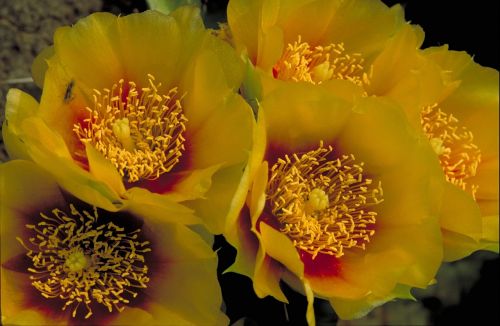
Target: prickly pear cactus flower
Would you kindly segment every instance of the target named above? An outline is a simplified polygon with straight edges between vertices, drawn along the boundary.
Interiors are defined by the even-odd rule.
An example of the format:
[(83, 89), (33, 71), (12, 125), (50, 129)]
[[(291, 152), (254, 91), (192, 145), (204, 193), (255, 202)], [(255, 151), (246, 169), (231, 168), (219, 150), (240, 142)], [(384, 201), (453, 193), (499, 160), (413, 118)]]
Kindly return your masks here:
[(0, 176), (5, 190), (0, 193), (1, 213), (1, 303), (2, 325), (154, 325), (163, 324), (167, 321), (174, 325), (201, 324), (227, 324), (228, 320), (220, 310), (222, 299), (216, 275), (217, 258), (209, 246), (195, 233), (182, 224), (147, 221), (140, 215), (124, 211), (110, 212), (82, 202), (61, 189), (50, 174), (30, 161), (14, 160), (0, 166)]
[(213, 233), (220, 233), (233, 195), (241, 178), (251, 144), (254, 121), (251, 109), (237, 92), (243, 77), (242, 64), (230, 46), (206, 30), (196, 7), (181, 7), (168, 16), (154, 11), (119, 17), (106, 13), (91, 14), (71, 27), (59, 28), (55, 34), (53, 46), (42, 52), (33, 65), (34, 78), (43, 89), (40, 104), (22, 91), (14, 89), (8, 93), (4, 134), (8, 151), (14, 157), (29, 158), (52, 173), (63, 187), (81, 199), (111, 211), (130, 206), (147, 211), (150, 217), (166, 218), (171, 203), (182, 201), (198, 213), (190, 218), (172, 217), (183, 223), (200, 223), (200, 218)]
[(398, 4), (390, 8), (378, 0), (334, 0), (330, 1), (314, 0), (294, 0), (258, 1), (230, 0), (227, 11), (231, 42), (239, 52), (248, 55), (250, 70), (255, 73), (245, 81), (244, 90), (246, 97), (260, 99), (281, 82), (308, 83), (327, 88), (332, 86), (332, 81), (339, 80), (357, 85), (364, 90), (365, 94), (398, 98), (411, 93), (417, 103), (431, 85), (421, 81), (436, 74), (434, 67), (426, 62), (417, 50), (423, 41), (423, 32), (419, 27), (408, 24), (404, 18), (403, 8)]
[(442, 208), (442, 224), (445, 249), (445, 260), (454, 260), (462, 258), (474, 251), (484, 249), (498, 252), (499, 235), (498, 231), (499, 145), (498, 141), (499, 129), (499, 75), (497, 70), (479, 65), (465, 52), (450, 51), (446, 46), (426, 49), (424, 53), (425, 57), (440, 66), (443, 86), (441, 93), (436, 94), (434, 102), (419, 108), (408, 115), (415, 128), (421, 130), (427, 138), (440, 162), (447, 181)]
[(402, 111), (397, 105), (382, 98), (361, 96), (361, 91), (353, 85), (350, 93), (342, 90), (338, 93), (308, 85), (290, 84), (277, 88), (262, 101), (258, 125), (261, 142), (268, 142), (250, 163), (254, 180), (247, 198), (239, 198), (245, 205), (238, 217), (228, 221), (225, 236), (238, 250), (236, 262), (230, 270), (252, 277), (255, 292), (260, 298), (270, 295), (281, 301), (287, 301), (279, 286), (280, 279), (307, 295), (309, 303), (307, 318), (310, 324), (314, 323), (312, 304), (314, 295), (328, 300), (341, 319), (357, 318), (367, 313), (374, 307), (394, 298), (410, 298), (410, 287), (425, 288), (432, 280), (442, 260), (442, 242), (438, 215), (439, 203), (444, 181), (438, 161), (423, 137), (410, 128)]

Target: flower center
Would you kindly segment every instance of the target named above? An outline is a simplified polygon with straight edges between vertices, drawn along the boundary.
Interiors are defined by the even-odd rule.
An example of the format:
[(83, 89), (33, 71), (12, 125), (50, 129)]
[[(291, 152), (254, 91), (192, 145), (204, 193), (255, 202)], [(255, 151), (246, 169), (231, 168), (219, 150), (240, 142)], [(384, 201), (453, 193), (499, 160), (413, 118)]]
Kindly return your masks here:
[(71, 272), (77, 272), (81, 271), (86, 268), (89, 262), (87, 257), (78, 247), (73, 253), (69, 254), (65, 261), (65, 265), (68, 267)]
[(27, 245), (19, 236), (17, 240), (27, 249), (27, 256), (32, 260), (32, 267), (28, 268), (33, 286), (46, 298), (58, 298), (66, 301), (61, 310), (71, 307), (73, 316), (75, 318), (79, 308), (82, 304), (86, 307), (86, 319), (92, 315), (92, 304), (97, 303), (102, 304), (111, 312), (115, 309), (121, 313), (127, 303), (138, 294), (134, 289), (146, 288), (149, 281), (148, 272), (144, 254), (151, 251), (149, 241), (138, 241), (139, 229), (129, 232), (111, 222), (98, 224), (98, 216), (96, 207), (92, 214), (86, 211), (79, 212), (74, 206), (70, 204), (70, 215), (59, 209), (54, 209), (51, 216), (40, 213), (42, 221), (35, 225), (25, 225), (28, 229), (33, 230), (34, 234)]
[(472, 184), (467, 184), (467, 179), (476, 175), (477, 169), (481, 159), (481, 151), (473, 141), (473, 134), (465, 127), (460, 125), (459, 120), (452, 115), (444, 112), (435, 105), (424, 108), (421, 112), (421, 124), (424, 132), (429, 140), (432, 147), (438, 156), (446, 177), (447, 181), (471, 193), (474, 198), (479, 186)]
[(156, 84), (153, 75), (148, 75), (150, 86), (138, 89), (135, 83), (131, 81), (125, 86), (123, 79), (109, 89), (101, 91), (94, 89), (94, 108), (86, 108), (90, 116), (82, 122), (74, 125), (74, 131), (81, 142), (91, 144), (114, 165), (122, 176), (127, 177), (129, 182), (133, 182), (143, 179), (156, 179), (162, 174), (171, 170), (179, 161), (185, 148), (183, 135), (187, 119), (183, 114), (181, 103), (182, 98), (178, 97), (177, 88), (170, 89), (166, 95), (158, 93), (161, 83)]
[(325, 81), (333, 79), (337, 79), (348, 80), (358, 85), (369, 84), (369, 77), (364, 71), (364, 60), (359, 53), (350, 54), (346, 52), (343, 43), (320, 46), (313, 47), (306, 42), (301, 41), (301, 35), (293, 44), (288, 44), (282, 56), (273, 68), (273, 74), (275, 78), (283, 80), (304, 81), (314, 84), (320, 84)]
[(375, 186), (373, 180), (363, 177), (363, 163), (356, 163), (353, 155), (344, 155), (339, 158), (331, 160), (327, 158), (333, 150), (331, 146), (326, 149), (321, 141), (319, 148), (308, 152), (280, 158), (271, 168), (271, 174), (267, 187), (267, 195), (271, 205), (272, 214), (277, 217), (282, 226), (280, 230), (289, 237), (297, 248), (312, 254), (313, 259), (320, 253), (332, 255), (336, 257), (344, 256), (344, 249), (355, 247), (365, 249), (366, 244), (375, 232), (372, 226), (375, 225), (377, 213), (369, 208), (382, 202), (383, 193), (380, 182)]

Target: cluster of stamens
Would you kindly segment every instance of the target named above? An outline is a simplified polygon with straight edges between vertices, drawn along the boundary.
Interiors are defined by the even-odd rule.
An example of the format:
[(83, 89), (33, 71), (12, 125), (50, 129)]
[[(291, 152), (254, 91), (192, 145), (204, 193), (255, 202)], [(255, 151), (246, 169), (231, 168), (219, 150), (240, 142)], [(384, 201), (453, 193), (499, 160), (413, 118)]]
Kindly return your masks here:
[(481, 151), (474, 143), (473, 134), (466, 127), (461, 126), (457, 118), (450, 114), (444, 112), (436, 105), (432, 105), (424, 108), (421, 112), (421, 122), (424, 133), (427, 135), (431, 145), (438, 156), (446, 177), (447, 181), (461, 188), (461, 189), (470, 191), (474, 198), (479, 186), (472, 184), (467, 184), (467, 179), (476, 175), (477, 169), (481, 159)]
[(337, 79), (348, 80), (358, 85), (369, 84), (370, 80), (368, 74), (364, 72), (364, 60), (359, 53), (350, 54), (346, 52), (343, 43), (335, 44), (330, 44), (326, 46), (317, 46), (313, 47), (306, 42), (301, 41), (300, 34), (297, 41), (292, 44), (288, 44), (282, 56), (273, 68), (273, 74), (275, 78), (283, 80), (304, 81), (314, 84), (320, 84), (325, 81), (333, 79)]
[(383, 193), (380, 181), (377, 185), (371, 179), (363, 177), (363, 163), (356, 163), (353, 155), (345, 155), (331, 160), (327, 158), (333, 150), (331, 146), (325, 148), (321, 142), (319, 147), (306, 153), (287, 155), (279, 160), (272, 166), (266, 194), (271, 207), (272, 214), (276, 216), (281, 225), (280, 231), (286, 234), (293, 242), (296, 247), (311, 254), (314, 259), (319, 253), (342, 257), (346, 249), (354, 247), (365, 249), (366, 244), (374, 233), (373, 225), (375, 224), (377, 213), (370, 208), (382, 202)]
[(138, 293), (134, 289), (146, 288), (149, 281), (148, 272), (144, 254), (151, 251), (149, 241), (138, 241), (139, 229), (129, 232), (111, 222), (99, 225), (97, 211), (94, 207), (93, 215), (86, 211), (80, 212), (74, 206), (70, 204), (70, 215), (59, 209), (52, 210), (52, 215), (41, 214), (41, 223), (25, 226), (33, 232), (33, 236), (29, 238), (29, 242), (25, 243), (21, 238), (17, 238), (27, 250), (27, 256), (32, 260), (32, 267), (28, 268), (33, 286), (46, 298), (59, 298), (65, 302), (61, 310), (72, 309), (72, 316), (76, 317), (80, 305), (86, 306), (85, 320), (93, 314), (91, 306), (95, 303), (102, 304), (111, 312), (115, 309), (121, 312), (131, 299), (136, 297)]
[(122, 176), (127, 177), (129, 182), (133, 182), (143, 179), (156, 179), (162, 174), (171, 170), (179, 161), (185, 148), (183, 134), (186, 128), (185, 124), (187, 120), (182, 111), (181, 100), (178, 96), (177, 88), (170, 89), (166, 95), (161, 95), (158, 90), (162, 83), (155, 84), (153, 75), (148, 75), (149, 86), (138, 89), (135, 83), (130, 80), (125, 88), (123, 79), (109, 89), (101, 91), (94, 89), (94, 108), (86, 108), (90, 116), (81, 123), (74, 124), (74, 131), (81, 142), (91, 144), (110, 161), (118, 170)]

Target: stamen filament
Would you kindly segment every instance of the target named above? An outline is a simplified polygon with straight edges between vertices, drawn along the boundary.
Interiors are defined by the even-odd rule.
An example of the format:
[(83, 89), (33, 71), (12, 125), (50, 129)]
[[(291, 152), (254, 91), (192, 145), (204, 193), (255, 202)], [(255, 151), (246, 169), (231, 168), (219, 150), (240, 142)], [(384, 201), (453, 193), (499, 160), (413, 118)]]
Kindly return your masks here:
[(328, 157), (334, 149), (330, 146), (325, 148), (321, 141), (319, 148), (305, 153), (289, 155), (279, 159), (272, 167), (267, 188), (267, 197), (270, 202), (272, 215), (276, 216), (281, 225), (281, 231), (289, 237), (297, 248), (312, 254), (313, 259), (320, 253), (341, 257), (346, 249), (354, 247), (363, 249), (375, 232), (371, 226), (375, 225), (377, 213), (370, 208), (382, 202), (383, 191), (380, 183), (374, 184), (372, 179), (368, 179), (363, 176), (363, 163), (355, 163), (354, 155), (345, 155), (331, 161)]
[(474, 142), (473, 135), (466, 127), (460, 125), (459, 120), (452, 115), (444, 112), (436, 105), (432, 105), (424, 108), (421, 113), (421, 123), (423, 130), (435, 152), (438, 156), (447, 181), (461, 188), (470, 192), (474, 198), (478, 189), (477, 185), (467, 183), (467, 179), (476, 175), (478, 167), (481, 161), (481, 151)]
[(151, 251), (148, 241), (140, 241), (136, 239), (140, 229), (130, 232), (110, 222), (99, 225), (96, 207), (92, 214), (87, 211), (80, 212), (74, 206), (70, 204), (70, 215), (59, 209), (52, 210), (52, 216), (41, 213), (42, 221), (35, 225), (27, 225), (27, 228), (36, 231), (38, 236), (29, 238), (28, 246), (20, 237), (16, 238), (27, 251), (26, 255), (32, 260), (32, 267), (27, 268), (33, 285), (43, 297), (48, 299), (55, 298), (65, 300), (62, 310), (71, 307), (71, 316), (76, 317), (80, 306), (83, 302), (86, 309), (85, 319), (92, 317), (92, 306), (98, 303), (103, 305), (111, 312), (115, 309), (119, 311), (123, 311), (123, 306), (130, 303), (128, 296), (136, 297), (137, 293), (129, 288), (146, 288), (149, 281), (148, 270), (144, 254)]
[(293, 43), (288, 44), (280, 59), (273, 67), (273, 74), (275, 78), (283, 80), (304, 81), (314, 84), (320, 84), (328, 80), (337, 79), (348, 80), (358, 85), (362, 86), (370, 83), (370, 76), (364, 70), (364, 60), (359, 53), (348, 54), (346, 51), (343, 43), (335, 44), (330, 44), (326, 46), (312, 46), (306, 42), (302, 42), (300, 34), (297, 40)]
[[(156, 84), (153, 76), (148, 74), (148, 86), (138, 89), (136, 83), (129, 81), (126, 87), (123, 79), (109, 89), (105, 88), (101, 91), (94, 89), (94, 108), (86, 108), (89, 115), (83, 122), (74, 125), (74, 131), (81, 142), (91, 144), (114, 165), (122, 176), (127, 177), (129, 182), (135, 182), (141, 179), (155, 179), (169, 171), (179, 162), (183, 152), (185, 139), (183, 135), (186, 129), (185, 125), (187, 120), (183, 113), (181, 102), (182, 97), (178, 98), (178, 91), (176, 87), (169, 90), (166, 95), (158, 93), (162, 83)], [(78, 152), (77, 156), (85, 157), (86, 153)]]

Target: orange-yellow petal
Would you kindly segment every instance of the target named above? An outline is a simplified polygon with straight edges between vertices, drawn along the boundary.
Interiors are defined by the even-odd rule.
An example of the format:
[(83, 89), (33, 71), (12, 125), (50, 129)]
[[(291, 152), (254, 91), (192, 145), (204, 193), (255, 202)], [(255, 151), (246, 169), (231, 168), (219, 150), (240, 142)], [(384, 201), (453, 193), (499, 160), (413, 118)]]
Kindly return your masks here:
[[(15, 238), (24, 233), (25, 226), (28, 222), (27, 218), (36, 218), (40, 213), (42, 209), (53, 208), (46, 205), (62, 205), (64, 202), (62, 195), (57, 185), (49, 175), (31, 162), (19, 160), (14, 160), (0, 165), (0, 177), (2, 190), (0, 194), (1, 238), (1, 261), (2, 263), (25, 251)], [(33, 182), (33, 180), (40, 180), (40, 182)]]
[(2, 134), (6, 148), (11, 159), (28, 159), (29, 157), (28, 153), (26, 153), (26, 148), (21, 136), (20, 137), (21, 129), (21, 124), (24, 119), (35, 113), (38, 108), (38, 102), (31, 96), (18, 89), (10, 89), (7, 95), (5, 111), (5, 121), (2, 127)]
[(220, 319), (222, 299), (216, 275), (217, 258), (210, 247), (195, 233), (182, 226), (174, 224), (155, 224), (149, 224), (146, 231), (161, 241), (161, 247), (156, 248), (162, 260), (157, 262), (164, 273), (158, 273), (148, 288), (148, 294), (154, 303), (161, 305), (167, 310), (194, 324), (215, 324)]

